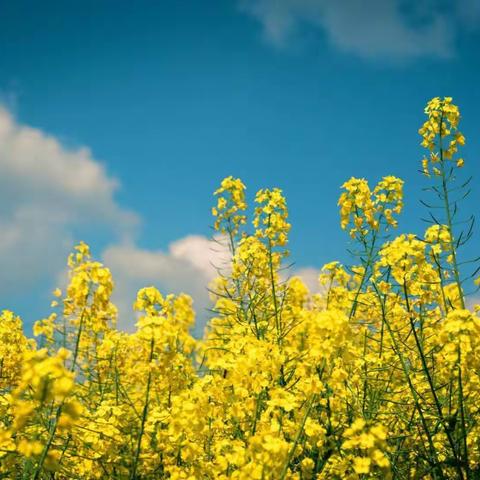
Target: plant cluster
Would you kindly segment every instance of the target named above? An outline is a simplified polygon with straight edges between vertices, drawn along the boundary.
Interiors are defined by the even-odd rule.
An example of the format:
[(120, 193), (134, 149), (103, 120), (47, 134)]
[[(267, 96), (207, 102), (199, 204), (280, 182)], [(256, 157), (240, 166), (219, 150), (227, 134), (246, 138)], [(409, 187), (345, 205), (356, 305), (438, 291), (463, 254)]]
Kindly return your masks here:
[(480, 479), (480, 307), (467, 308), (465, 289), (471, 284), (461, 275), (458, 251), (471, 235), (470, 223), (459, 232), (457, 201), (467, 188), (458, 184), (459, 170), (464, 164), (457, 151), (466, 141), (458, 129), (460, 114), (450, 98), (435, 98), (426, 105), (427, 120), (419, 131), (428, 153), (421, 167), (440, 205), (431, 205), (431, 222), (423, 236), (404, 234), (391, 238), (403, 205), (403, 181), (388, 175), (371, 189), (365, 179), (352, 178), (345, 183), (339, 201), (341, 225), (350, 235), (357, 264), (348, 268), (335, 261), (324, 266), (319, 279), (319, 293), (311, 293), (299, 277), (289, 277), (285, 264), (290, 226), (285, 198), (279, 189), (263, 189), (256, 194), (250, 231), (244, 183), (228, 176), (215, 193), (214, 228), (229, 247), (231, 260), (210, 287), (214, 309), (203, 339), (197, 340), (189, 333), (195, 319), (191, 298), (185, 294), (163, 296), (154, 286), (139, 290), (134, 306), (137, 317), (136, 332), (128, 333), (115, 329), (116, 309), (110, 300), (113, 284), (109, 269), (92, 259), (88, 246), (82, 242), (69, 257), (69, 283), (64, 292), (55, 289), (52, 314), (34, 325), (35, 340), (25, 337), (20, 318), (5, 310), (0, 319), (0, 479), (173, 479), (302, 480), (313, 479)]

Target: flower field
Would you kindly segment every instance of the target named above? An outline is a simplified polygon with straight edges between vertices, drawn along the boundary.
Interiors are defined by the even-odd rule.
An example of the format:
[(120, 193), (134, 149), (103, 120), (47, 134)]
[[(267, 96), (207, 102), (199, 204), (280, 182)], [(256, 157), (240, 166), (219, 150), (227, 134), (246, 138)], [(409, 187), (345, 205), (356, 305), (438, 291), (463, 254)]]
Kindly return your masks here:
[(388, 175), (372, 188), (365, 179), (352, 178), (343, 184), (339, 201), (340, 225), (352, 243), (354, 267), (332, 262), (324, 266), (319, 276), (319, 293), (310, 293), (300, 278), (289, 275), (287, 246), (290, 227), (285, 197), (279, 189), (259, 190), (252, 210), (247, 209), (244, 183), (234, 177), (225, 178), (216, 192), (212, 212), (218, 240), (227, 243), (232, 259), (210, 286), (213, 310), (203, 339), (197, 340), (190, 333), (195, 317), (190, 296), (165, 294), (150, 286), (140, 290), (134, 303), (136, 326), (134, 334), (116, 330), (116, 309), (110, 299), (114, 285), (109, 269), (92, 258), (87, 244), (80, 243), (68, 259), (69, 281), (67, 288), (53, 291), (52, 315), (34, 324), (34, 340), (24, 334), (21, 319), (7, 310), (0, 317), (0, 479), (254, 479), (479, 479), (480, 471), (480, 307), (466, 305), (466, 294), (477, 281), (476, 264), (462, 265), (457, 253), (472, 234), (473, 222), (461, 224), (459, 202), (469, 188), (462, 176), (464, 165), (459, 149), (466, 141), (459, 128), (460, 112), (449, 97), (432, 99), (425, 109), (426, 121), (419, 131), (426, 154), (421, 164), (425, 186), (429, 188), (430, 224), (424, 233), (394, 235), (403, 202), (403, 180)]

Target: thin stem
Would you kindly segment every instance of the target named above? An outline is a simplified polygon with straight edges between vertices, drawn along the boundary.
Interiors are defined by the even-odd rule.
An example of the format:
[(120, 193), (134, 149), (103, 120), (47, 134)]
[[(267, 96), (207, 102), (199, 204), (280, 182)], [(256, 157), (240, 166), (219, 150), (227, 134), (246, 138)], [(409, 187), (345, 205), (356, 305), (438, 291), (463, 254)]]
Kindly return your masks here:
[(289, 467), (292, 459), (294, 455), (300, 439), (303, 433), (307, 418), (310, 414), (311, 410), (316, 399), (316, 394), (313, 394), (310, 399), (300, 425), (298, 429), (295, 437), (294, 442), (288, 454), (283, 467), (279, 480), (284, 480), (288, 472)]
[(137, 471), (139, 458), (141, 450), (141, 444), (144, 432), (144, 429), (148, 413), (148, 412), (151, 384), (152, 377), (151, 364), (154, 354), (154, 344), (155, 346), (154, 335), (152, 331), (152, 335), (150, 345), (149, 364), (148, 362), (149, 370), (146, 388), (145, 399), (142, 414), (141, 420), (140, 429), (137, 441), (137, 445), (133, 463), (130, 478), (131, 480), (135, 480), (137, 477)]

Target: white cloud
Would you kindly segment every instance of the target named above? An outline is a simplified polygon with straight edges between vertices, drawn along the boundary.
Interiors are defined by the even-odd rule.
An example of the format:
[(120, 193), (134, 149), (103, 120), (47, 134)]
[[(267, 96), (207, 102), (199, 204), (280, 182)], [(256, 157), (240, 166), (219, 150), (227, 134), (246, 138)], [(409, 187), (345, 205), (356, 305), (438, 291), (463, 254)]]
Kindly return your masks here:
[(123, 235), (130, 235), (137, 221), (136, 215), (120, 207), (113, 197), (119, 183), (107, 174), (102, 165), (94, 159), (87, 148), (67, 149), (56, 139), (37, 129), (19, 124), (6, 109), (0, 107), (0, 259), (2, 267), (0, 271), (0, 291), (3, 296), (36, 286), (41, 279), (51, 279), (61, 269), (73, 240), (73, 229), (94, 226)]
[(134, 324), (132, 308), (132, 304), (139, 289), (145, 286), (154, 285), (164, 294), (171, 293), (186, 293), (192, 296), (197, 317), (195, 332), (198, 336), (202, 334), (207, 316), (207, 310), (210, 304), (207, 287), (210, 281), (217, 276), (219, 268), (224, 268), (229, 258), (228, 248), (217, 241), (213, 241), (199, 235), (189, 235), (170, 244), (167, 251), (142, 249), (131, 243), (110, 246), (103, 252), (103, 261), (111, 269), (116, 286), (113, 299), (119, 310), (119, 327), (130, 331)]
[(46, 207), (52, 208), (59, 221), (84, 221), (88, 216), (88, 221), (97, 220), (105, 221), (122, 229), (132, 226), (136, 220), (135, 215), (122, 209), (114, 200), (114, 194), (119, 182), (107, 175), (103, 166), (93, 158), (89, 149), (84, 147), (73, 150), (66, 149), (58, 140), (40, 130), (18, 124), (7, 110), (0, 108), (0, 186), (2, 190), (2, 213), (15, 210), (18, 206), (33, 205), (38, 209)]
[(265, 38), (271, 43), (279, 47), (285, 46), (306, 27), (322, 31), (333, 45), (343, 51), (353, 53), (366, 58), (376, 58), (397, 59), (428, 56), (447, 58), (453, 55), (455, 50), (455, 38), (464, 25), (477, 26), (480, 20), (480, 8), (475, 0), (460, 0), (447, 8), (444, 2), (433, 0), (340, 0), (239, 0), (240, 9), (256, 18), (263, 26)]
[(475, 306), (476, 306), (480, 305), (480, 296), (477, 291), (475, 294), (466, 297), (466, 308), (469, 309), (473, 310)]
[(290, 278), (292, 276), (297, 276), (301, 278), (303, 282), (308, 288), (311, 293), (319, 293), (320, 289), (319, 279), (320, 269), (309, 267), (303, 267), (288, 273)]

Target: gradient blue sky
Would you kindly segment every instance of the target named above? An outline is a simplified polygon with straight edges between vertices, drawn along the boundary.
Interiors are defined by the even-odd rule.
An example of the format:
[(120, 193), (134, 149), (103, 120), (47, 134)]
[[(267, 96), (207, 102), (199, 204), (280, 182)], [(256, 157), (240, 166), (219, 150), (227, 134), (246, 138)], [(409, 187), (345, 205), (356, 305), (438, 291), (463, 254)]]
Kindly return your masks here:
[[(433, 96), (452, 95), (463, 113), (462, 127), (468, 142), (464, 149), (466, 175), (475, 175), (474, 190), (464, 209), (479, 216), (480, 179), (480, 8), (474, 0), (456, 2), (381, 0), (335, 2), (326, 0), (190, 1), (15, 1), (0, 1), (0, 100), (15, 125), (29, 125), (54, 138), (67, 151), (87, 146), (94, 161), (104, 165), (107, 177), (117, 179), (120, 186), (113, 196), (118, 209), (133, 211), (140, 220), (128, 242), (132, 250), (144, 252), (167, 252), (169, 244), (190, 235), (210, 236), (212, 192), (225, 175), (240, 176), (247, 185), (250, 197), (260, 187), (280, 186), (287, 196), (293, 227), (291, 237), (292, 259), (298, 267), (318, 267), (334, 258), (348, 262), (346, 235), (340, 230), (336, 204), (341, 183), (351, 176), (367, 177), (372, 183), (389, 173), (405, 179), (406, 209), (401, 218), (401, 230), (420, 232), (425, 228), (418, 219), (425, 212), (419, 201), (424, 180), (417, 172), (422, 155), (417, 130), (423, 120), (423, 105)], [(81, 238), (90, 243), (100, 259), (109, 246), (124, 243), (126, 234), (113, 226), (101, 228), (102, 213), (95, 222), (81, 219), (66, 222), (49, 242), (46, 274), (37, 276), (26, 286), (10, 285), (0, 293), (1, 305), (19, 311), (29, 322), (48, 311), (48, 292), (56, 280), (69, 244)], [(10, 268), (29, 269), (28, 241), (19, 252), (0, 247), (0, 258), (16, 259)], [(0, 208), (0, 224), (10, 223), (15, 205)], [(480, 252), (478, 235), (472, 240), (468, 253)], [(23, 195), (18, 202), (38, 204), (35, 191), (27, 201)], [(1, 285), (11, 284), (5, 268)], [(181, 279), (171, 288), (183, 289)], [(159, 278), (160, 288), (171, 286)], [(7, 187), (0, 196), (12, 196)]]

